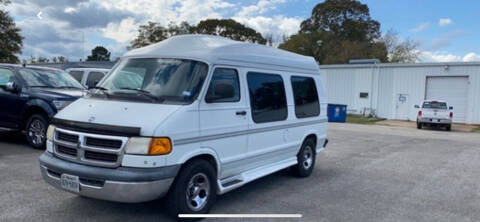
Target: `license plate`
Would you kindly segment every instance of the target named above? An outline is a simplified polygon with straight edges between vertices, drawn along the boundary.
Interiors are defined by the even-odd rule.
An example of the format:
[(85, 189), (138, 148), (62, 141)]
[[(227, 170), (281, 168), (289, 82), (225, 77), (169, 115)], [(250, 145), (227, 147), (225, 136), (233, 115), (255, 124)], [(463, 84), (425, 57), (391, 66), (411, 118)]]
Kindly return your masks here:
[(62, 174), (61, 177), (61, 186), (63, 189), (77, 193), (79, 192), (80, 188), (79, 181), (79, 177), (77, 176), (70, 175), (66, 174)]

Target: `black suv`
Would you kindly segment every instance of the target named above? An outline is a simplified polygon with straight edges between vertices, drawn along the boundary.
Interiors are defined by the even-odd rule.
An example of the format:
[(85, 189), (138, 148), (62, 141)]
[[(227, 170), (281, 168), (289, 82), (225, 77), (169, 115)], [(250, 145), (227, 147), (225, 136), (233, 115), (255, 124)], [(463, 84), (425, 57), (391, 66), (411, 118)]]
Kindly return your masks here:
[(86, 93), (85, 88), (72, 77), (63, 71), (58, 69), (5, 64), (0, 64), (0, 128), (18, 130), (25, 130), (27, 140), (30, 145), (35, 148), (44, 148), (46, 139), (46, 134), (50, 118), (54, 116), (57, 112)]

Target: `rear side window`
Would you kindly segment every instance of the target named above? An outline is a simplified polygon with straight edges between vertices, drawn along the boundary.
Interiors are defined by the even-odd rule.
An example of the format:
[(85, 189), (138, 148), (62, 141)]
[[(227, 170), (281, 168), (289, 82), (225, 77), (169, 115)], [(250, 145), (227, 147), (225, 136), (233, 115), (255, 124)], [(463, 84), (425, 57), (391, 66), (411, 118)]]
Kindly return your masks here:
[(11, 82), (15, 80), (14, 73), (8, 69), (0, 69), (0, 86), (6, 86), (8, 82)]
[(83, 73), (85, 72), (82, 71), (70, 71), (69, 74), (75, 79), (79, 82), (81, 83), (83, 77)]
[(310, 77), (306, 77), (292, 76), (291, 79), (292, 86), (294, 99), (295, 103), (295, 113), (297, 118), (303, 118), (317, 116), (320, 114), (319, 101), (316, 87), (314, 79)]
[(249, 72), (247, 75), (252, 113), (252, 118), (255, 123), (261, 123), (285, 120), (288, 114), (286, 97), (283, 79), (280, 75)]
[(90, 88), (96, 86), (96, 85), (104, 76), (104, 74), (100, 72), (90, 72), (87, 79), (86, 84), (86, 86)]

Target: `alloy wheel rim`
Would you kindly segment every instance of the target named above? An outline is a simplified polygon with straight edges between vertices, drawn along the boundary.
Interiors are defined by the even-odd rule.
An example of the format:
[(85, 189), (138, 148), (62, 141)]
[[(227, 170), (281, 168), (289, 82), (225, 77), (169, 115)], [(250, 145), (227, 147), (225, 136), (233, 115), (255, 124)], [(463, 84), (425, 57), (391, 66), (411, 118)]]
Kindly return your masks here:
[(312, 148), (310, 146), (306, 146), (303, 153), (304, 160), (303, 161), (303, 165), (304, 169), (308, 169), (312, 166), (313, 160), (313, 155)]
[(204, 208), (208, 200), (209, 193), (210, 189), (210, 183), (206, 174), (202, 173), (196, 173), (190, 180), (187, 187), (186, 193), (187, 205), (191, 210), (195, 211), (199, 211)]
[(41, 145), (45, 139), (45, 127), (43, 123), (40, 120), (36, 119), (31, 122), (31, 123), (28, 130), (28, 135), (31, 139), (32, 143), (36, 145)]

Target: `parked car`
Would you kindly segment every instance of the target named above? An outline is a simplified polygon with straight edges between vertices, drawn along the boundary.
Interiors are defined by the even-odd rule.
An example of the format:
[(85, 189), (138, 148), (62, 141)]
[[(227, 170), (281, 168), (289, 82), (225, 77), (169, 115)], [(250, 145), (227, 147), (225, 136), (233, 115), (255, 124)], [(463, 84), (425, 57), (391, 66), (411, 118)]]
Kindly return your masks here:
[(436, 126), (445, 127), (446, 130), (450, 132), (453, 120), (453, 115), (454, 115), (452, 106), (449, 107), (446, 101), (438, 100), (426, 100), (421, 103), (421, 106), (415, 105), (415, 108), (419, 109), (417, 117), (417, 128), (420, 129), (424, 126)]
[(68, 73), (86, 88), (90, 88), (95, 87), (97, 83), (101, 81), (102, 78), (108, 74), (109, 70), (110, 69), (94, 68), (71, 68), (64, 70)]
[(263, 45), (239, 42), (217, 36), (195, 35), (185, 35), (170, 38), (154, 45), (129, 51), (109, 74), (90, 94), (76, 101), (57, 114), (48, 129), (47, 151), (39, 158), (43, 179), (54, 187), (87, 197), (120, 202), (143, 202), (166, 196), (168, 212), (176, 216), (180, 213), (207, 213), (218, 195), (223, 194), (261, 177), (289, 167), (297, 176), (304, 177), (310, 176), (315, 165), (316, 156), (327, 144), (327, 121), (326, 112), (327, 102), (317, 64), (314, 59)]
[(57, 69), (29, 66), (24, 67), (19, 65), (0, 64), (0, 127), (8, 129), (19, 130), (25, 130), (27, 140), (30, 145), (35, 148), (44, 148), (45, 146), (47, 128), (51, 117), (60, 110), (84, 94), (85, 88), (69, 75), (61, 70)]

